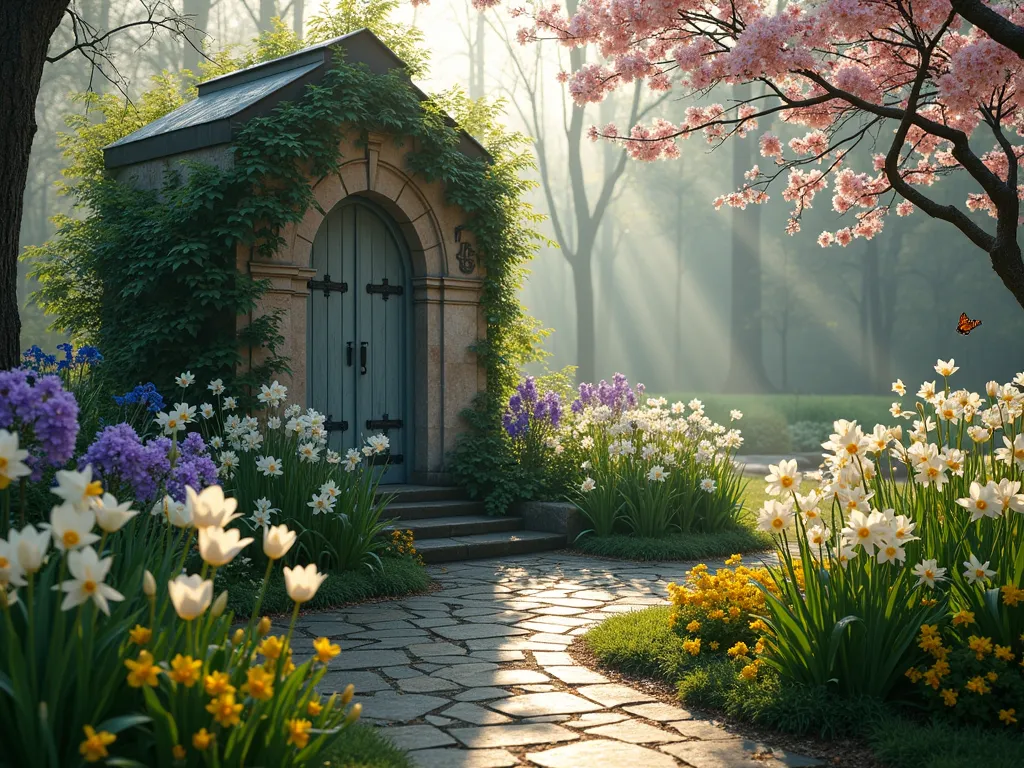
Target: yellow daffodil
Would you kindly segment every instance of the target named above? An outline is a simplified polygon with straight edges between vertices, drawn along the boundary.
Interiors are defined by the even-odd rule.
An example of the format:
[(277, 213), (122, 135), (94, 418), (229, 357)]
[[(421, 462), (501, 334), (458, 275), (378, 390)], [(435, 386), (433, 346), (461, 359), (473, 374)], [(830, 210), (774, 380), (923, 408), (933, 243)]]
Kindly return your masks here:
[(985, 656), (993, 651), (993, 644), (990, 638), (986, 637), (980, 637), (972, 635), (968, 639), (968, 645), (971, 650), (975, 652), (977, 660), (983, 660)]
[(129, 630), (129, 639), (133, 644), (141, 646), (148, 644), (152, 638), (152, 630), (137, 623), (133, 629)]
[(210, 674), (206, 675), (204, 679), (204, 689), (207, 694), (212, 697), (216, 697), (226, 693), (234, 693), (235, 689), (230, 683), (230, 678), (226, 673), (219, 671), (215, 671)]
[(309, 730), (312, 726), (311, 721), (299, 718), (286, 720), (285, 725), (289, 735), (287, 743), (292, 744), (301, 749), (307, 745), (309, 740)]
[(277, 660), (280, 656), (284, 648), (284, 644), (280, 636), (267, 636), (258, 646), (257, 651), (268, 659)]
[(266, 701), (273, 697), (273, 685), (274, 675), (261, 667), (251, 667), (247, 672), (247, 681), (242, 687), (242, 692), (260, 701)]
[(757, 665), (752, 663), (743, 667), (740, 672), (740, 677), (745, 680), (752, 680), (756, 678), (758, 671)]
[(206, 706), (206, 710), (213, 715), (216, 722), (223, 727), (227, 728), (236, 725), (240, 722), (240, 714), (243, 709), (243, 704), (237, 704), (233, 693), (225, 692), (213, 700)]
[(148, 650), (141, 650), (136, 661), (128, 659), (124, 661), (125, 666), (130, 670), (126, 680), (132, 688), (140, 688), (144, 686), (156, 687), (158, 683), (158, 677), (160, 670), (154, 663), (154, 658)]
[(188, 688), (192, 687), (201, 678), (202, 660), (195, 660), (190, 656), (183, 656), (178, 653), (171, 662), (171, 670), (167, 675), (176, 683), (181, 684)]
[(1007, 725), (1012, 725), (1018, 722), (1015, 716), (1016, 712), (1016, 708), (1011, 708), (1007, 709), (1003, 709), (999, 710), (999, 720)]
[(85, 761), (89, 763), (94, 763), (109, 756), (107, 748), (110, 744), (114, 743), (116, 739), (115, 735), (106, 731), (95, 731), (92, 726), (87, 725), (83, 728), (86, 738), (80, 743), (79, 751)]
[(186, 753), (185, 747), (180, 744), (176, 744), (172, 749), (172, 756), (175, 761), (181, 761), (185, 759)]
[(202, 728), (192, 736), (192, 744), (195, 749), (199, 751), (205, 751), (213, 741), (214, 735), (208, 732), (206, 728)]
[(321, 637), (312, 642), (319, 662), (327, 663), (340, 654), (341, 650), (339, 645), (330, 643), (329, 639), (325, 637)]
[(963, 610), (953, 615), (952, 622), (954, 626), (967, 625), (975, 623), (975, 617), (973, 612)]
[(314, 699), (309, 701), (306, 708), (307, 714), (311, 717), (316, 717), (320, 715), (323, 709), (322, 705), (319, 701)]
[(966, 689), (979, 695), (984, 695), (990, 691), (989, 687), (981, 676), (975, 676), (966, 683)]
[(997, 658), (1003, 661), (1010, 662), (1016, 657), (1009, 646), (995, 645), (994, 648), (994, 653)]

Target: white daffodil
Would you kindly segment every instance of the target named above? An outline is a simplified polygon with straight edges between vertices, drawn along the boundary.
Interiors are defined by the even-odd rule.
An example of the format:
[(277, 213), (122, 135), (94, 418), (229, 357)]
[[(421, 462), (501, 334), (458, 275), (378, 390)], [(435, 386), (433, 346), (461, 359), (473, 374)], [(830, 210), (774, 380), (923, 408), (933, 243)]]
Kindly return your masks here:
[(280, 417), (273, 416), (267, 419), (266, 425), (268, 430), (276, 430), (280, 428), (282, 423)]
[(329, 464), (336, 465), (341, 462), (341, 455), (336, 451), (332, 450), (328, 450), (325, 455), (325, 459)]
[(919, 537), (912, 535), (917, 525), (905, 515), (897, 515), (892, 523), (891, 539), (902, 546), (911, 541), (919, 540)]
[(289, 530), (286, 525), (282, 525), (274, 526), (265, 528), (263, 532), (263, 550), (265, 555), (272, 560), (276, 560), (281, 558), (288, 552), (295, 542), (297, 535), (295, 532)]
[(891, 531), (890, 525), (885, 516), (877, 510), (872, 510), (870, 514), (866, 515), (859, 510), (855, 510), (849, 516), (846, 527), (842, 530), (842, 536), (855, 546), (859, 545), (870, 555), (874, 555), (876, 547), (882, 547), (887, 536)]
[(50, 530), (55, 546), (62, 551), (69, 551), (90, 545), (99, 539), (97, 535), (91, 532), (96, 523), (96, 515), (92, 509), (79, 511), (70, 503), (66, 503), (53, 507), (50, 517)]
[(61, 470), (56, 473), (56, 486), (52, 489), (53, 493), (63, 499), (77, 510), (84, 510), (89, 508), (94, 499), (98, 498), (103, 494), (102, 483), (98, 480), (93, 480), (93, 471), (91, 465), (87, 465), (83, 471), (67, 470)]
[(158, 412), (155, 422), (162, 430), (165, 435), (173, 435), (182, 430), (185, 426), (181, 421), (176, 411), (172, 410), (170, 413), (164, 412)]
[(1024, 514), (1024, 494), (1019, 493), (1022, 485), (1020, 481), (1012, 481), (1008, 478), (1003, 478), (997, 485), (995, 491), (996, 498), (1000, 505), (1003, 512), (1007, 514), (1012, 511)]
[(17, 432), (10, 432), (5, 429), (0, 429), (0, 491), (7, 489), (13, 481), (31, 475), (31, 469), (23, 462), (28, 456), (28, 451), (19, 448), (19, 436)]
[(280, 460), (272, 456), (260, 456), (256, 461), (256, 468), (266, 477), (277, 477), (283, 475), (283, 468)]
[(225, 389), (222, 379), (218, 378), (210, 381), (207, 388), (211, 393), (218, 396), (224, 393)]
[(214, 417), (215, 411), (213, 405), (209, 403), (204, 403), (199, 406), (199, 411), (203, 418), (207, 420)]
[(61, 610), (69, 610), (91, 599), (100, 611), (107, 615), (111, 614), (108, 601), (121, 601), (125, 597), (112, 587), (104, 583), (112, 563), (112, 558), (108, 557), (101, 560), (95, 550), (89, 547), (69, 553), (67, 560), (67, 565), (72, 578), (62, 583), (59, 587), (66, 595), (61, 605)]
[(744, 414), (739, 410), (734, 409), (730, 411), (730, 421), (737, 421), (742, 419)]
[(197, 528), (213, 527), (222, 528), (241, 515), (235, 513), (237, 506), (237, 499), (226, 497), (221, 486), (214, 485), (206, 488), (198, 493), (190, 486), (186, 486), (186, 504), (192, 524)]
[(849, 562), (857, 557), (858, 551), (850, 542), (844, 539), (841, 542), (840, 550), (837, 558), (844, 569), (848, 566)]
[(12, 530), (8, 537), (9, 548), (17, 557), (17, 564), (21, 571), (30, 574), (34, 574), (40, 570), (48, 548), (51, 535), (49, 530), (45, 529), (37, 530), (33, 525), (28, 524), (19, 532)]
[(917, 394), (917, 396), (927, 402), (932, 403), (936, 396), (936, 386), (934, 381), (930, 382), (923, 382)]
[(24, 586), (26, 583), (23, 577), (23, 570), (18, 561), (16, 540), (9, 541), (0, 537), (0, 590), (4, 590), (8, 584), (15, 586)]
[(967, 430), (968, 434), (973, 442), (978, 443), (982, 443), (987, 441), (991, 438), (992, 434), (991, 430), (980, 426), (970, 426)]
[(777, 465), (769, 464), (770, 474), (764, 477), (767, 484), (766, 491), (769, 495), (787, 494), (796, 490), (802, 479), (796, 460), (783, 460)]
[(333, 498), (337, 498), (340, 492), (340, 490), (334, 480), (329, 480), (320, 486), (319, 491), (322, 494), (327, 494)]
[(1002, 439), (1005, 447), (997, 448), (995, 453), (996, 459), (1010, 465), (1015, 465), (1019, 469), (1024, 469), (1024, 431), (1017, 434), (1012, 443), (1008, 437), (1004, 435)]
[(889, 542), (879, 546), (877, 554), (877, 562), (880, 564), (900, 562), (904, 562), (906, 555), (904, 549), (895, 542)]
[(912, 570), (912, 574), (918, 577), (918, 585), (925, 585), (931, 588), (935, 587), (937, 581), (943, 580), (947, 570), (938, 566), (936, 559), (926, 559), (915, 565)]
[(362, 457), (359, 452), (353, 449), (348, 449), (345, 456), (344, 470), (348, 472), (354, 471), (362, 462)]
[(1002, 506), (997, 495), (997, 484), (990, 479), (984, 486), (975, 481), (970, 484), (970, 497), (957, 499), (956, 503), (971, 512), (971, 522), (977, 521), (984, 517), (996, 518), (1002, 513)]
[(184, 389), (190, 386), (195, 380), (195, 376), (189, 371), (185, 371), (176, 377), (175, 381), (178, 386)]
[(105, 533), (114, 533), (120, 530), (126, 523), (140, 513), (131, 509), (131, 502), (118, 503), (117, 499), (112, 494), (104, 493), (102, 497), (94, 502), (93, 507), (97, 524)]
[(216, 450), (220, 450), (223, 446), (223, 439), (219, 436), (212, 436), (208, 442), (210, 447)]
[(896, 393), (901, 397), (905, 396), (906, 392), (906, 388), (904, 384), (901, 379), (897, 379), (892, 385), (891, 391)]
[(260, 527), (264, 528), (270, 525), (271, 521), (270, 515), (268, 510), (264, 510), (256, 508), (248, 519), (253, 524), (253, 528)]
[(581, 486), (581, 491), (584, 493), (588, 493), (596, 488), (596, 481), (591, 477), (586, 477)]
[(320, 449), (313, 443), (307, 442), (299, 445), (297, 450), (300, 460), (311, 463), (316, 462), (319, 458), (319, 453)]
[(701, 490), (707, 493), (712, 493), (716, 491), (717, 485), (714, 479), (707, 477), (709, 478), (703, 478), (700, 482), (700, 486)]
[(212, 525), (199, 528), (198, 544), (201, 558), (210, 565), (218, 567), (228, 564), (243, 549), (255, 540), (251, 538), (240, 539), (240, 531), (234, 528), (224, 529)]
[(792, 522), (794, 515), (791, 502), (781, 502), (775, 499), (767, 499), (758, 514), (758, 528), (775, 534), (781, 534)]
[(286, 568), (283, 569), (286, 591), (290, 599), (297, 603), (307, 602), (313, 598), (328, 575), (319, 573), (315, 564), (310, 564), (304, 567)]
[(289, 419), (297, 417), (301, 413), (302, 409), (298, 404), (292, 404), (285, 409), (285, 417)]
[(669, 476), (670, 473), (666, 472), (663, 466), (659, 465), (653, 466), (647, 474), (648, 480), (652, 482), (665, 482)]
[(829, 539), (831, 533), (827, 526), (821, 524), (817, 524), (807, 529), (806, 534), (808, 542), (811, 546), (820, 548), (825, 546)]
[(939, 457), (930, 458), (915, 467), (915, 481), (924, 487), (928, 487), (934, 485), (937, 490), (941, 491), (943, 487), (948, 481), (946, 473), (947, 468), (945, 462)]
[(237, 409), (237, 402), (236, 398), (228, 396), (224, 398), (223, 403), (223, 408), (229, 411)]
[(204, 580), (199, 574), (186, 575), (182, 574), (168, 583), (168, 589), (171, 600), (176, 612), (181, 619), (189, 621), (198, 617), (209, 607), (213, 596), (213, 582), (208, 579)]
[(971, 554), (968, 561), (963, 562), (965, 569), (963, 575), (970, 584), (974, 584), (983, 583), (996, 575), (996, 571), (989, 569), (990, 561), (979, 562), (975, 555)]
[(842, 507), (847, 514), (857, 511), (866, 513), (870, 511), (870, 500), (874, 497), (874, 492), (866, 492), (863, 487), (858, 485), (844, 490), (837, 490), (836, 495)]
[(313, 494), (312, 500), (306, 504), (312, 509), (313, 515), (316, 515), (333, 511), (335, 502), (334, 498), (327, 494)]
[(379, 454), (383, 453), (389, 449), (390, 445), (388, 437), (382, 434), (377, 434), (366, 438), (367, 446), (371, 448), (375, 454)]
[(950, 376), (960, 369), (956, 366), (953, 357), (950, 360), (946, 361), (939, 359), (933, 369), (940, 375), (944, 377)]
[(188, 405), (187, 403), (176, 403), (172, 412), (183, 426), (195, 422), (196, 408), (197, 407)]

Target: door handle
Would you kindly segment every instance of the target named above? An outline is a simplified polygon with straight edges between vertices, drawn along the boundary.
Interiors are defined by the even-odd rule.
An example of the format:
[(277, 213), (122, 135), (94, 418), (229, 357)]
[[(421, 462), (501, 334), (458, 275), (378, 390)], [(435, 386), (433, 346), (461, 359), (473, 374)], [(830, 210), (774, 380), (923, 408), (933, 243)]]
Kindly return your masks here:
[(353, 349), (354, 343), (350, 341), (346, 343), (346, 365), (350, 368), (353, 364)]
[(362, 341), (364, 342), (360, 342), (360, 359), (361, 375), (366, 375), (367, 371), (368, 342)]

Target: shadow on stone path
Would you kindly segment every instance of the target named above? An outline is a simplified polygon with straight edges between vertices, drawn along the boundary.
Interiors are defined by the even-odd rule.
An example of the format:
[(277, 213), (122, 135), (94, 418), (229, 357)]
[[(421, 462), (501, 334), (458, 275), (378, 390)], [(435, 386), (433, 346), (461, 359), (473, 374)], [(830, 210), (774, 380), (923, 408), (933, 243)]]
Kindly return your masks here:
[(354, 683), (366, 722), (387, 728), (387, 735), (422, 768), (504, 768), (508, 766), (540, 766), (544, 768), (615, 768), (619, 766), (717, 768), (794, 768), (824, 765), (822, 761), (785, 752), (744, 738), (710, 721), (607, 678), (576, 663), (566, 650), (579, 634), (611, 615), (666, 603), (666, 584), (682, 580), (693, 563), (642, 564), (601, 560), (557, 552), (511, 558), (470, 561), (430, 567), (429, 572), (444, 588), (432, 594), (302, 616), (297, 627), (310, 636), (328, 636), (343, 647), (323, 681), (326, 694)]

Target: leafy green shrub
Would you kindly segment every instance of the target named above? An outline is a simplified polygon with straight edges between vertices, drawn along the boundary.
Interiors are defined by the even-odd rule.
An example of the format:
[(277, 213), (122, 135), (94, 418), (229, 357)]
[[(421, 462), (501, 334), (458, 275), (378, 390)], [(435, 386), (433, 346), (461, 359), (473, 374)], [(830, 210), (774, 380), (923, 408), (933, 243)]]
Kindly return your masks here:
[(620, 534), (606, 536), (586, 535), (577, 539), (573, 546), (577, 550), (594, 555), (633, 561), (655, 561), (678, 560), (683, 561), (727, 556), (733, 553), (753, 551), (768, 548), (772, 544), (769, 537), (745, 527), (725, 529), (710, 533), (688, 533), (649, 538)]
[(770, 454), (785, 453), (791, 450), (790, 432), (784, 415), (770, 410), (760, 413), (749, 414), (744, 411), (743, 431), (744, 441), (742, 449), (744, 454)]
[(815, 452), (821, 450), (821, 446), (828, 438), (832, 431), (832, 424), (828, 422), (798, 421), (789, 424), (787, 428), (789, 435), (790, 450), (797, 452)]

